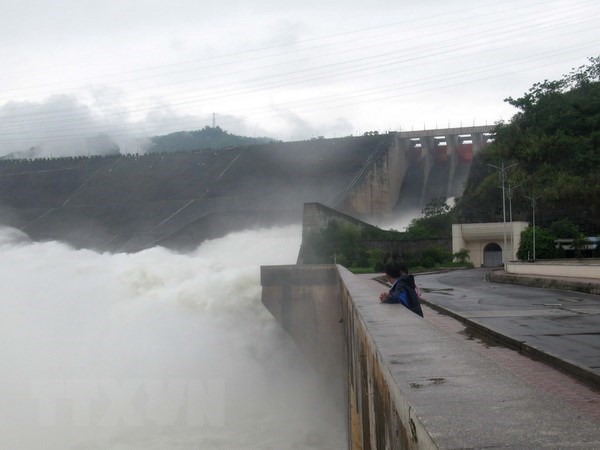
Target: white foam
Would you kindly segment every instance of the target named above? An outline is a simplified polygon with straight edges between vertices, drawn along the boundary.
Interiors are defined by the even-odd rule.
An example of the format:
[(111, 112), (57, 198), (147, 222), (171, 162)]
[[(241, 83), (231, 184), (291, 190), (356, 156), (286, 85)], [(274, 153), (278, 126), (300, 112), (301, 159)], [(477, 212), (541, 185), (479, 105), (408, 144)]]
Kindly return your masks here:
[[(19, 231), (0, 228), (0, 352), (3, 364), (0, 374), (0, 448), (118, 448), (247, 448), (334, 447), (343, 444), (342, 419), (326, 401), (313, 373), (260, 303), (259, 265), (295, 263), (301, 232), (298, 226), (236, 233), (205, 243), (190, 254), (180, 255), (159, 247), (135, 254), (101, 254), (86, 250), (75, 250), (58, 242), (32, 243)], [(195, 415), (193, 407), (205, 408)]]

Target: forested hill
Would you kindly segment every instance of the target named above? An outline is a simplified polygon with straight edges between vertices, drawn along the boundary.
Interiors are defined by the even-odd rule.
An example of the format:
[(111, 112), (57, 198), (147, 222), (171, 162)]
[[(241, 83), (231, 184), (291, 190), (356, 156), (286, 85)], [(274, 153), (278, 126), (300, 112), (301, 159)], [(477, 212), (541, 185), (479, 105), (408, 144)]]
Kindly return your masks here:
[(467, 222), (502, 221), (502, 196), (500, 186), (499, 171), (488, 165), (518, 165), (508, 170), (507, 186), (515, 187), (512, 199), (513, 220), (532, 220), (532, 202), (524, 196), (538, 197), (536, 205), (536, 224), (545, 227), (561, 219), (568, 219), (589, 235), (600, 233), (600, 57), (590, 58), (590, 64), (574, 70), (560, 80), (537, 83), (519, 99), (509, 98), (505, 100), (520, 110), (508, 123), (497, 126), (495, 142), (475, 158), (464, 193), (457, 206), (458, 221)]
[(233, 147), (240, 147), (248, 145), (269, 143), (273, 141), (272, 139), (260, 137), (254, 138), (231, 134), (223, 130), (219, 127), (209, 127), (207, 126), (203, 129), (192, 131), (182, 131), (160, 136), (155, 136), (150, 138), (150, 145), (146, 151), (150, 153), (166, 153), (180, 151), (192, 151), (208, 149), (215, 149)]

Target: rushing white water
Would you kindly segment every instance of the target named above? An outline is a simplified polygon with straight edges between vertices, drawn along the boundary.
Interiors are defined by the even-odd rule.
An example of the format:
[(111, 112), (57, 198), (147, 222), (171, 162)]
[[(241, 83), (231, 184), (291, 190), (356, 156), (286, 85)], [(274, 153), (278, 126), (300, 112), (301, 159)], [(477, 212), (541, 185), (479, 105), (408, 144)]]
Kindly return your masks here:
[(21, 449), (75, 449), (332, 448), (344, 446), (344, 417), (338, 406), (329, 401), (312, 370), (260, 303), (259, 265), (264, 264), (286, 264), (295, 262), (301, 233), (298, 226), (237, 233), (205, 243), (192, 253), (181, 256), (159, 247), (135, 254), (102, 254), (85, 250), (74, 250), (60, 243), (33, 243), (15, 229), (0, 228), (0, 353), (2, 360), (0, 375), (0, 448)]
[(388, 218), (378, 221), (376, 225), (385, 230), (391, 229), (402, 232), (406, 231), (406, 228), (411, 224), (412, 220), (423, 216), (423, 215), (420, 209), (410, 209), (402, 211), (392, 218)]

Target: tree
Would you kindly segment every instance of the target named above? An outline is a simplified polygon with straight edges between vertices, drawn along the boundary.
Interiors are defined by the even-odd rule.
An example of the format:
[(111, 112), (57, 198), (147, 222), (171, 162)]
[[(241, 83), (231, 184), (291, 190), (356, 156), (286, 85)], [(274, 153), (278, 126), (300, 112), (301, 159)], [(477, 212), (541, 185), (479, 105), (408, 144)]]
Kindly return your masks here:
[(333, 263), (334, 261), (347, 267), (364, 267), (369, 265), (369, 255), (366, 248), (360, 227), (350, 225), (341, 223), (335, 220), (331, 220), (326, 227), (314, 231), (303, 240), (303, 249), (302, 251), (304, 262), (308, 264), (323, 263)]
[(470, 262), (470, 251), (466, 249), (462, 248), (457, 252), (453, 254), (454, 259), (458, 262), (464, 264)]
[[(545, 229), (537, 226), (535, 228), (535, 235), (536, 241), (535, 245), (536, 251), (536, 259), (550, 259), (555, 258), (558, 254), (555, 242), (555, 236)], [(518, 259), (523, 260), (533, 259), (533, 228), (530, 226), (521, 232), (519, 248), (517, 254)]]
[(159, 136), (154, 136), (150, 138), (150, 144), (147, 150), (150, 153), (156, 153), (182, 151), (190, 151), (225, 148), (256, 144), (265, 144), (273, 141), (267, 138), (255, 138), (235, 135), (223, 130), (218, 126), (214, 128), (207, 126), (201, 130), (189, 131), (181, 131)]
[[(521, 184), (524, 192), (534, 192), (544, 186), (545, 192), (536, 213), (540, 225), (545, 227), (562, 218), (569, 217), (573, 223), (587, 234), (600, 233), (600, 115), (600, 57), (590, 58), (588, 65), (576, 68), (559, 80), (536, 83), (522, 96), (517, 99), (510, 97), (505, 100), (519, 110), (508, 124), (498, 123), (495, 129), (496, 135), (493, 143), (475, 156), (462, 198), (457, 203), (457, 217), (460, 222), (502, 221), (501, 197), (498, 192), (497, 175), (487, 164), (518, 163), (518, 167), (509, 175), (513, 184)], [(512, 203), (514, 220), (531, 220), (531, 208), (526, 200), (516, 195)]]
[(446, 204), (444, 200), (433, 200), (422, 210), (424, 217), (413, 219), (406, 230), (406, 237), (412, 239), (430, 239), (447, 237), (451, 237), (451, 226), (455, 216), (451, 207)]
[(576, 225), (570, 220), (566, 218), (563, 218), (556, 221), (552, 222), (548, 229), (548, 231), (559, 239), (574, 239), (580, 236), (581, 232), (578, 226)]
[(433, 199), (428, 203), (422, 211), (424, 217), (429, 218), (435, 216), (449, 213), (451, 211), (451, 207), (448, 205), (444, 199)]

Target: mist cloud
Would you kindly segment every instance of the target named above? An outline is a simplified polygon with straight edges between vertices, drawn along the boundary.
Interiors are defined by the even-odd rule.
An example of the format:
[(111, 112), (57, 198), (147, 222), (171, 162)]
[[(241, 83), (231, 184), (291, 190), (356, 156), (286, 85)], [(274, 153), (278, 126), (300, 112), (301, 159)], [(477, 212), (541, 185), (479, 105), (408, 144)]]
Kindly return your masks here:
[[(133, 107), (114, 101), (119, 95), (111, 89), (91, 88), (85, 101), (74, 95), (55, 95), (43, 101), (9, 102), (0, 107), (0, 156), (8, 155), (18, 158), (42, 158), (47, 157), (103, 155), (118, 153), (145, 153), (150, 137), (184, 130), (191, 131), (212, 125), (212, 115), (202, 117), (180, 111), (158, 97), (150, 99), (152, 106), (146, 106), (139, 112)], [(270, 119), (256, 119), (216, 112), (216, 124), (229, 133), (252, 137), (273, 137), (269, 130), (270, 123), (274, 121), (280, 124), (283, 134), (300, 139), (307, 139), (315, 135), (317, 127), (290, 111), (274, 107), (277, 117)], [(339, 119), (330, 126), (340, 134), (351, 134), (352, 125), (343, 119)], [(112, 97), (113, 101), (107, 101), (107, 95)], [(322, 128), (331, 127), (325, 123)]]
[[(201, 448), (304, 448), (312, 446), (334, 448), (343, 446), (343, 417), (327, 399), (314, 374), (260, 303), (259, 263), (292, 263), (296, 256), (301, 231), (296, 227), (237, 233), (204, 244), (193, 253), (179, 256), (159, 247), (135, 254), (101, 254), (85, 250), (76, 251), (60, 243), (30, 243), (20, 232), (0, 228), (0, 247), (4, 255), (0, 263), (0, 350), (3, 356), (0, 390), (3, 400), (0, 410), (0, 448)], [(209, 408), (205, 422), (192, 421), (193, 406)], [(193, 405), (187, 405), (184, 399), (193, 399)]]
[(119, 145), (110, 135), (122, 132), (126, 128), (97, 114), (87, 105), (72, 96), (64, 95), (53, 96), (42, 102), (8, 102), (0, 108), (0, 156), (13, 153), (23, 157), (47, 157), (119, 153)]

